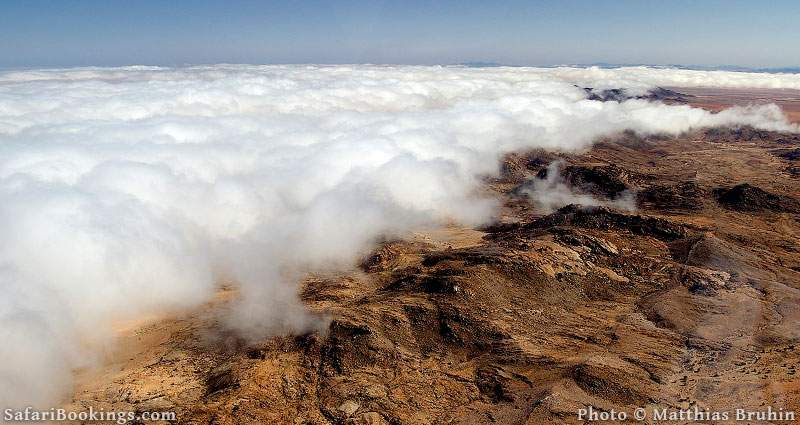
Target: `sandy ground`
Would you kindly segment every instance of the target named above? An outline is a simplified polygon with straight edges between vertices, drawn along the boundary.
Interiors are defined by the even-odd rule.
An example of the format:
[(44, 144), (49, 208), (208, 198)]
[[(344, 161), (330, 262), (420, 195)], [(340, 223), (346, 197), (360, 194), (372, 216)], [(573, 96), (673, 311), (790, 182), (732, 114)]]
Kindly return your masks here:
[(786, 89), (727, 89), (705, 88), (688, 88), (674, 87), (673, 90), (694, 96), (689, 103), (694, 106), (714, 111), (718, 111), (736, 105), (743, 106), (753, 104), (775, 103), (783, 109), (790, 121), (800, 123), (800, 90)]

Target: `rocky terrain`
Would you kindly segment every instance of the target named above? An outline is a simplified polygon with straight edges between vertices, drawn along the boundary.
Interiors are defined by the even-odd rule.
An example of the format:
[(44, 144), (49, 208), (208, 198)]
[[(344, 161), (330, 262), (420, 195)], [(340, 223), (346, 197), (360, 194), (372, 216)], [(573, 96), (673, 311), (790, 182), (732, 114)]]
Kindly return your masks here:
[[(630, 411), (639, 406), (720, 410), (769, 407), (800, 411), (800, 222), (799, 136), (741, 128), (704, 130), (674, 138), (622, 134), (597, 142), (590, 151), (579, 153), (522, 152), (506, 157), (500, 177), (486, 178), (485, 191), (504, 205), (495, 223), (480, 229), (454, 227), (420, 232), (402, 240), (385, 241), (349, 272), (309, 275), (302, 284), (301, 296), (308, 308), (329, 320), (326, 331), (251, 342), (229, 333), (219, 324), (219, 315), (236, 296), (235, 288), (226, 288), (204, 309), (120, 328), (120, 344), (108, 353), (103, 368), (80, 371), (70, 409), (176, 410), (180, 423), (213, 424), (486, 424), (580, 423), (575, 412), (588, 405), (602, 411)], [(612, 201), (622, 192), (635, 193), (636, 212), (600, 206), (565, 205), (548, 215), (538, 211), (521, 189), (546, 175), (548, 163), (562, 160), (561, 174), (573, 191)]]

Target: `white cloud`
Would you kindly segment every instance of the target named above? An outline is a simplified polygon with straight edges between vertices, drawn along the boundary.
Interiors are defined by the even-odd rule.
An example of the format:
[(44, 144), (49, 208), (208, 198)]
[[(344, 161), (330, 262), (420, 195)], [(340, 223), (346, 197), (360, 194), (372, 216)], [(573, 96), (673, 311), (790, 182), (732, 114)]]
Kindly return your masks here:
[(625, 87), (634, 90), (645, 90), (654, 86), (683, 87), (732, 88), (800, 89), (800, 74), (735, 72), (729, 71), (709, 71), (678, 69), (669, 69), (638, 66), (637, 67), (607, 68), (592, 67), (588, 68), (570, 68), (566, 67), (549, 69), (540, 69), (540, 71), (580, 85), (604, 89)]
[[(699, 126), (746, 124), (772, 130), (793, 130), (774, 105), (730, 110), (717, 114), (691, 108), (634, 100), (622, 103), (589, 101), (575, 83), (601, 88), (606, 75), (593, 70), (505, 68), (497, 69), (357, 66), (244, 66), (224, 65), (173, 69), (148, 67), (0, 72), (0, 305), (0, 358), (0, 404), (6, 406), (50, 403), (68, 388), (70, 369), (81, 364), (86, 343), (108, 335), (111, 322), (166, 309), (198, 305), (211, 297), (220, 276), (232, 277), (240, 285), (243, 299), (230, 323), (252, 336), (318, 326), (303, 310), (295, 294), (298, 274), (315, 268), (348, 266), (382, 234), (403, 234), (416, 226), (453, 219), (469, 225), (483, 222), (492, 215), (494, 203), (476, 194), (480, 175), (496, 172), (503, 153), (533, 147), (567, 150), (583, 148), (598, 136), (626, 129), (674, 134)], [(613, 86), (634, 88), (685, 80), (684, 72), (637, 69), (613, 71)], [(750, 76), (747, 83), (761, 87), (775, 76)], [(692, 74), (696, 81), (715, 82), (717, 74)], [(783, 77), (776, 84), (795, 87), (798, 77)]]

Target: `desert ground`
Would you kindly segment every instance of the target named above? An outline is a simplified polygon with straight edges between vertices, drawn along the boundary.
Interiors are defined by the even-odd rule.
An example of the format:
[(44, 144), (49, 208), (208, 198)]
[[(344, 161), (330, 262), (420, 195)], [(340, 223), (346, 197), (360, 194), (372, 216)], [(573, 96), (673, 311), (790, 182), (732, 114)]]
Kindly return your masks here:
[[(298, 288), (307, 307), (328, 320), (326, 331), (249, 342), (223, 329), (218, 316), (236, 299), (235, 282), (226, 283), (216, 298), (201, 309), (119, 325), (117, 343), (107, 349), (97, 368), (78, 370), (69, 409), (175, 410), (180, 423), (203, 424), (508, 424), (581, 423), (575, 412), (589, 404), (602, 411), (631, 411), (637, 407), (720, 409), (772, 407), (800, 411), (800, 255), (800, 136), (742, 128), (700, 130), (674, 138), (620, 134), (598, 141), (590, 150), (578, 153), (518, 152), (505, 158), (500, 176), (486, 176), (483, 190), (503, 205), (496, 223), (475, 229), (453, 225), (440, 229), (422, 229), (401, 240), (384, 241), (348, 272), (309, 275)], [(685, 102), (715, 111), (733, 105), (775, 101), (794, 122), (800, 122), (800, 91), (749, 91), (670, 88), (689, 96)], [(559, 171), (571, 189), (609, 203), (610, 207), (565, 206), (550, 212), (538, 210), (525, 193), (532, 179), (543, 178), (549, 164), (560, 159)], [(633, 196), (636, 211), (614, 210), (612, 201), (623, 196)]]
[(800, 122), (800, 90), (784, 89), (720, 89), (698, 88), (676, 88), (682, 93), (693, 96), (689, 101), (691, 105), (714, 111), (736, 105), (774, 103), (780, 106), (791, 122)]

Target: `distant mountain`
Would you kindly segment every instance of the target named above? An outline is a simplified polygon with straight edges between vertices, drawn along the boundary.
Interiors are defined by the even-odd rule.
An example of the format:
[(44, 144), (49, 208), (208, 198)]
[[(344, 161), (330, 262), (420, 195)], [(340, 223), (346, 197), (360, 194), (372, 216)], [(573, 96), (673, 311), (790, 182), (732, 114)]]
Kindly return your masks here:
[(458, 65), (471, 68), (480, 68), (493, 67), (510, 66), (504, 64), (493, 62), (474, 61), (472, 62), (467, 62), (459, 63)]

